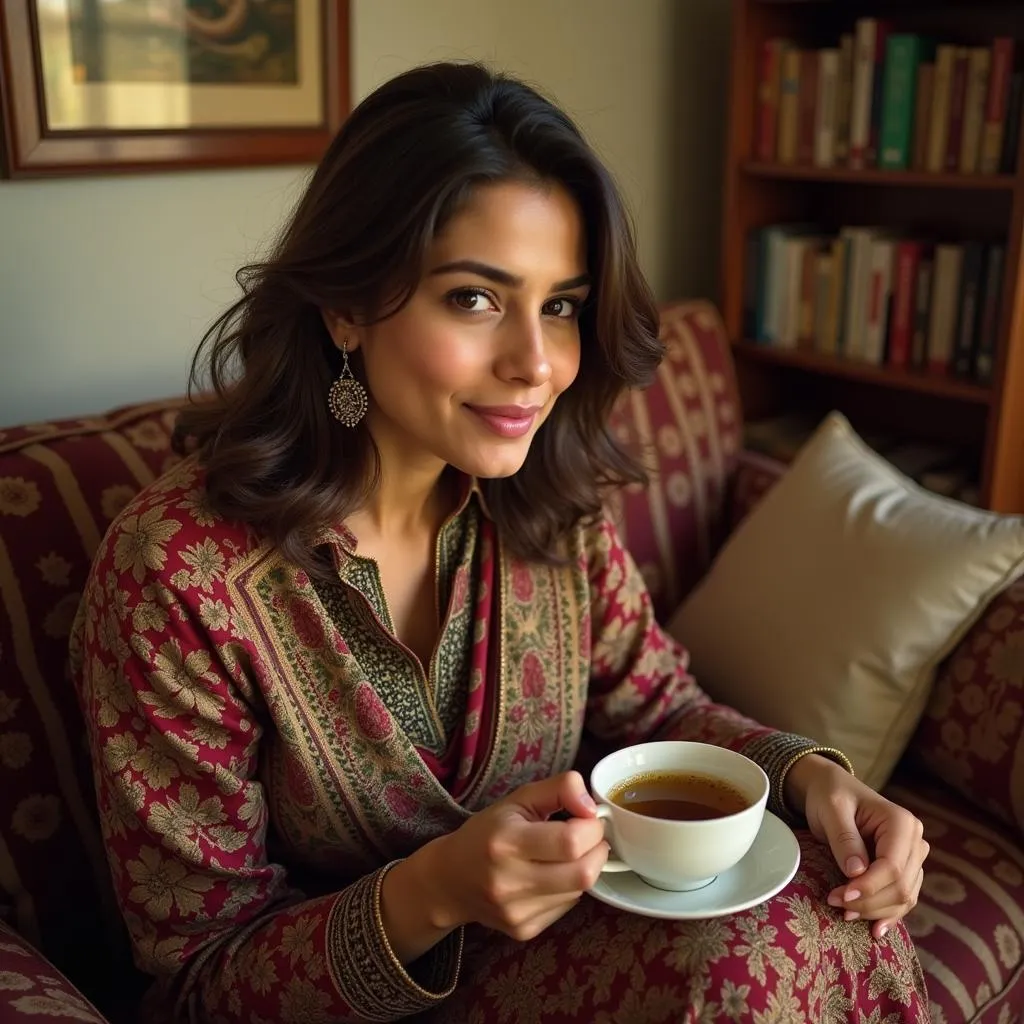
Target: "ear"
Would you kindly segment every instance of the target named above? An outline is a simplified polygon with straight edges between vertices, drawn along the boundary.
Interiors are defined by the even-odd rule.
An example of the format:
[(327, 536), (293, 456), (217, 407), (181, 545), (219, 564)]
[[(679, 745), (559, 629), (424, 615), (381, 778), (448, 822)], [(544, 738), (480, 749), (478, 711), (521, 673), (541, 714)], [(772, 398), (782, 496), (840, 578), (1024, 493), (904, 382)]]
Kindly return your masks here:
[(340, 351), (347, 345), (348, 352), (354, 352), (360, 345), (360, 334), (351, 321), (341, 314), (327, 309), (321, 309), (321, 315), (326, 328), (334, 344)]

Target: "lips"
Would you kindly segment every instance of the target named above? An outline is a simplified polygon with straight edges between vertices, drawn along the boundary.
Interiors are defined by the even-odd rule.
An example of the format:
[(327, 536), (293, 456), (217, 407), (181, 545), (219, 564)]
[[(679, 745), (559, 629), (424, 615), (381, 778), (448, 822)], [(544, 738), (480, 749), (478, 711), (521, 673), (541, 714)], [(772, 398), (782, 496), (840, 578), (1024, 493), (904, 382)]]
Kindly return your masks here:
[(524, 436), (531, 430), (542, 406), (503, 405), (493, 406), (483, 406), (467, 405), (466, 407), (480, 423), (499, 436), (507, 438), (516, 438)]

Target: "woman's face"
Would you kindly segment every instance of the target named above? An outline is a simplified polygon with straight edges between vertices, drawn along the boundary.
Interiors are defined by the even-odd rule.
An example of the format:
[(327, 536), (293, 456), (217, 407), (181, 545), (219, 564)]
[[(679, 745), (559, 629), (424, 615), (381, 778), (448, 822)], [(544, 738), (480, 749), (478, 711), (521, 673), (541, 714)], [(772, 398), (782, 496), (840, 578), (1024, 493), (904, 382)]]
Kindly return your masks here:
[(561, 185), (510, 183), (481, 186), (435, 240), (427, 256), (423, 278), (409, 303), (395, 316), (369, 327), (354, 327), (326, 318), (336, 345), (361, 349), (370, 404), (366, 423), (380, 451), (385, 472), (408, 470), (439, 472), (447, 463), (475, 477), (507, 477), (521, 468), (535, 434), (578, 372), (580, 357), (578, 314), (588, 291), (585, 229), (575, 201)]

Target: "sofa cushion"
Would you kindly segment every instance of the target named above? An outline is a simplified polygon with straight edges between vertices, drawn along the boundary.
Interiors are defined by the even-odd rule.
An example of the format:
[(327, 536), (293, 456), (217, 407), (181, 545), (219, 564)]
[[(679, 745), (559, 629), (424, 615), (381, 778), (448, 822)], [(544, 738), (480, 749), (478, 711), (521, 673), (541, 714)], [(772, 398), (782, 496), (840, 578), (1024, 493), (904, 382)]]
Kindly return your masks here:
[(649, 486), (634, 485), (609, 497), (609, 509), (649, 588), (657, 614), (664, 619), (705, 572), (726, 530), (724, 510), (728, 486), (739, 450), (741, 414), (728, 337), (716, 308), (707, 302), (694, 301), (665, 306), (661, 309), (660, 334), (667, 353), (650, 388), (625, 394), (614, 411), (612, 425), (616, 437), (643, 463), (649, 474)]
[(943, 785), (905, 774), (896, 777), (884, 794), (914, 812), (924, 823), (924, 837), (932, 845), (918, 905), (905, 920), (926, 974), (934, 1024), (1002, 1024), (1016, 1020), (1024, 1001), (1024, 853), (1016, 836), (981, 813), (970, 801), (951, 795)]
[(67, 637), (93, 553), (109, 523), (127, 500), (173, 461), (168, 438), (177, 402), (128, 407), (100, 417), (49, 423), (0, 431), (0, 910), (11, 923), (106, 1010), (106, 1000), (126, 995), (132, 986), (128, 945), (110, 888), (109, 869), (99, 833), (83, 726), (75, 696), (66, 675)]
[(842, 415), (834, 412), (824, 421), (784, 475), (730, 537), (714, 566), (669, 623), (669, 631), (689, 648), (695, 673), (711, 696), (769, 725), (809, 736), (845, 751), (869, 786), (882, 786), (904, 751), (925, 708), (937, 666), (984, 611), (988, 602), (1024, 570), (1024, 517), (999, 516), (925, 492), (862, 442)]
[(106, 1024), (106, 1018), (48, 961), (19, 935), (0, 923), (0, 1020), (7, 1021), (43, 1018), (47, 1021), (74, 1021), (89, 1024)]
[(929, 703), (911, 746), (912, 758), (977, 805), (1024, 833), (1024, 613), (1024, 581), (1020, 581), (998, 596), (940, 669)]

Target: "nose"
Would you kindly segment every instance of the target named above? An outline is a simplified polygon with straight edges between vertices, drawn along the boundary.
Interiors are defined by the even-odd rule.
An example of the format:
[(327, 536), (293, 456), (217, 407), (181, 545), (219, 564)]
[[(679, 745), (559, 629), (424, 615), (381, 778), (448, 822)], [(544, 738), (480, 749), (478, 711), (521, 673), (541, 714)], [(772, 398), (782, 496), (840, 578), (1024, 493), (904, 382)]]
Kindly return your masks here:
[(552, 372), (548, 351), (548, 345), (541, 320), (530, 317), (508, 324), (497, 365), (498, 376), (505, 380), (525, 383), (530, 387), (542, 386), (550, 379)]

